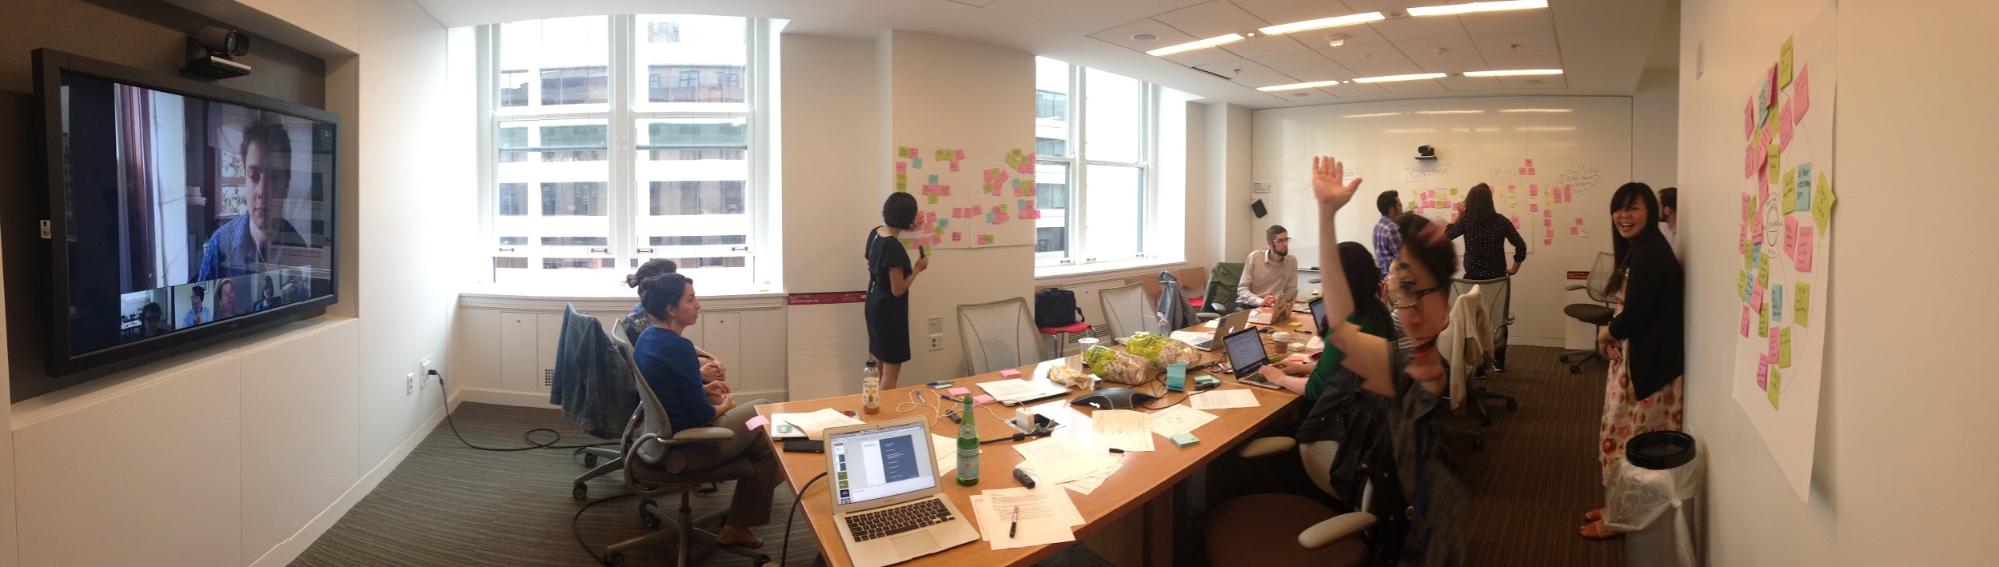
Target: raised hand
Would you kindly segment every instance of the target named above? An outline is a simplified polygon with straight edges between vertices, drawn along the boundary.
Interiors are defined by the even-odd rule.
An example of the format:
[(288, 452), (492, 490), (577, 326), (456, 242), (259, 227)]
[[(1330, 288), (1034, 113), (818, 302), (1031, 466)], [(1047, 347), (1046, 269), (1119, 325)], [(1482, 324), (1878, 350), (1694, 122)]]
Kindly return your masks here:
[(1313, 162), (1312, 184), (1315, 197), (1322, 206), (1329, 206), (1336, 210), (1342, 207), (1351, 200), (1363, 180), (1357, 177), (1350, 182), (1343, 183), (1344, 173), (1344, 165), (1331, 156), (1316, 156)]

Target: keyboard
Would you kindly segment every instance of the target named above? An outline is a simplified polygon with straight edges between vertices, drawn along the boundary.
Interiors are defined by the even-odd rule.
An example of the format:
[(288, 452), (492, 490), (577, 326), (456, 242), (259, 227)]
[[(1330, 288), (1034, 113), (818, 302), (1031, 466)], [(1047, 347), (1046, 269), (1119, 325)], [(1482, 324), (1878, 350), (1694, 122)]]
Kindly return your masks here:
[(855, 541), (859, 542), (893, 535), (947, 522), (954, 518), (940, 499), (930, 498), (910, 504), (868, 512), (847, 515), (845, 519)]

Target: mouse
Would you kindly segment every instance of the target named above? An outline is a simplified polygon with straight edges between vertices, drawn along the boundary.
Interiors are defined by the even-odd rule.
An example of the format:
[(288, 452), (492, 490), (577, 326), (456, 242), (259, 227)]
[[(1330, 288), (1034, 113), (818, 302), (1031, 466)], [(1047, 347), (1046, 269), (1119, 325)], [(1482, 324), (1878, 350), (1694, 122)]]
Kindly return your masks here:
[(1101, 410), (1106, 409), (1120, 409), (1127, 410), (1152, 403), (1157, 397), (1121, 387), (1116, 387), (1099, 390), (1072, 400), (1073, 405), (1086, 406)]

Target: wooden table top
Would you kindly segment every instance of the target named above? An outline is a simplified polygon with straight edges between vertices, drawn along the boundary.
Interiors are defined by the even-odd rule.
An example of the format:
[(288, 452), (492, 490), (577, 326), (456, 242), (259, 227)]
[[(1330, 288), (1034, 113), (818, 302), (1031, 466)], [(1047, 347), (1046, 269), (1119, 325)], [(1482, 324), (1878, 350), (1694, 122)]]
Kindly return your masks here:
[[(1214, 372), (1212, 367), (1189, 375), (1210, 374), (1223, 381), (1218, 389), (1245, 389), (1255, 393), (1259, 407), (1207, 410), (1218, 417), (1193, 432), (1200, 442), (1184, 449), (1154, 435), (1155, 451), (1123, 453), (1123, 466), (1091, 494), (1068, 493), (1086, 523), (1074, 529), (1079, 539), (1144, 504), (1262, 428), (1299, 397), (1289, 392), (1238, 384), (1232, 376)], [(855, 412), (858, 419), (872, 423), (919, 415), (929, 417), (931, 433), (955, 439), (958, 424), (936, 416), (930, 407), (906, 405), (917, 391), (940, 409), (962, 407), (940, 401), (927, 383), (882, 391), (877, 414), (864, 414), (859, 394), (817, 399), (759, 405), (758, 414), (809, 412), (824, 408)], [(1021, 460), (1014, 441), (982, 445), (979, 483), (969, 487), (957, 485), (954, 473), (938, 479), (943, 493), (964, 515), (974, 515), (970, 497), (986, 490), (1020, 487), (1010, 473)], [(978, 540), (914, 560), (910, 564), (1014, 565), (1038, 562), (1067, 547), (1068, 543), (992, 551), (989, 542)], [(833, 521), (829, 482), (822, 478), (797, 498), (828, 562), (836, 567), (853, 565)], [(1071, 427), (1078, 415), (1088, 415), (1092, 408), (1070, 405), (1070, 401), (1086, 392), (1076, 391), (1025, 406), (1062, 424), (1053, 435), (1088, 442), (1093, 432), (1089, 427)], [(794, 490), (826, 470), (823, 453), (787, 453), (776, 447), (786, 478)], [(993, 403), (978, 408), (976, 421), (982, 440), (1010, 435), (1016, 431), (1001, 420), (1012, 418), (1016, 409)], [(982, 392), (977, 383), (1003, 379), (995, 372), (951, 380), (951, 386)], [(1310, 330), (1309, 316), (1297, 315), (1275, 327), (1287, 331)], [(1150, 406), (1162, 409), (1185, 398), (1188, 393), (1170, 393)], [(1135, 388), (1148, 393), (1164, 390), (1158, 381)], [(1221, 352), (1202, 352), (1202, 364), (1221, 359)], [(1030, 378), (1036, 363), (1015, 369)], [(842, 374), (828, 379), (850, 379)]]

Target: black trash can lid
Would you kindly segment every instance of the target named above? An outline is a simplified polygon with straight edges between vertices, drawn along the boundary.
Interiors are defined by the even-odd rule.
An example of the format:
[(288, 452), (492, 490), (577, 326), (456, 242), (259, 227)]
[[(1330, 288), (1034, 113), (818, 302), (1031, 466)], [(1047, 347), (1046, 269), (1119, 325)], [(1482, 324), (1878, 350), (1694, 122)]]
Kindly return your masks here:
[(1695, 440), (1689, 435), (1679, 431), (1654, 431), (1637, 435), (1627, 442), (1626, 459), (1635, 466), (1652, 470), (1668, 470), (1687, 464), (1695, 457)]

